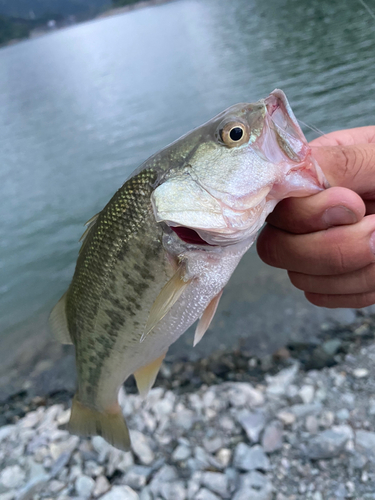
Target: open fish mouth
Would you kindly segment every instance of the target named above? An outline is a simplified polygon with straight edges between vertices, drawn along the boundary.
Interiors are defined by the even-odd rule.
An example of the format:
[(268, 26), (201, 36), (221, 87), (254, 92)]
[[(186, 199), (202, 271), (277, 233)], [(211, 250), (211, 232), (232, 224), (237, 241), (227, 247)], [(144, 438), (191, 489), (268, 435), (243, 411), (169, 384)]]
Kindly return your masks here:
[(177, 234), (180, 239), (186, 243), (194, 245), (217, 246), (212, 244), (211, 244), (206, 241), (193, 229), (188, 227), (182, 226), (169, 226), (172, 231)]

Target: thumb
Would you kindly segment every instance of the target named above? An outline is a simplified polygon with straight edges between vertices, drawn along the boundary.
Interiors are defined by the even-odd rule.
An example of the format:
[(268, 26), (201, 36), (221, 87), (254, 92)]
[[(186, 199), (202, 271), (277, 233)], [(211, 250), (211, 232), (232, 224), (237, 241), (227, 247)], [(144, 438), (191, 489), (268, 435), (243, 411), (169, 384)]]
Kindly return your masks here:
[(362, 197), (366, 199), (375, 199), (375, 144), (359, 144), (344, 146), (340, 145), (319, 147), (312, 146), (312, 153), (326, 176), (331, 186), (335, 186), (346, 187), (356, 192)]

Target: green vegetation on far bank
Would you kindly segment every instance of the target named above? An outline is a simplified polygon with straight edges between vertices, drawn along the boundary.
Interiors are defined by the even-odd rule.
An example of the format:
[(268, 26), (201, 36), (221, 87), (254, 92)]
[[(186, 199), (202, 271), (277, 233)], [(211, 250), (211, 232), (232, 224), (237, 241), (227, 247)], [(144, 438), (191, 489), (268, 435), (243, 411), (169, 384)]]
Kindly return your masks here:
[(27, 23), (18, 21), (14, 21), (10, 19), (0, 15), (0, 45), (7, 44), (10, 40), (29, 38), (30, 28)]

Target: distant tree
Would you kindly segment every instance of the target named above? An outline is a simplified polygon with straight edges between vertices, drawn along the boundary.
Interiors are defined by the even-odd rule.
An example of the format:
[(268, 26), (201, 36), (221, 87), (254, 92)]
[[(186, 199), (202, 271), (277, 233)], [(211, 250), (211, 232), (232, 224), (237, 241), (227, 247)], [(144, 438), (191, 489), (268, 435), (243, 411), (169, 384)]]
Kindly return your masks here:
[(13, 21), (10, 19), (0, 15), (0, 44), (2, 45), (8, 42), (13, 39), (19, 39), (28, 38), (30, 29), (27, 25)]
[(112, 6), (116, 8), (125, 6), (137, 3), (141, 0), (112, 0)]

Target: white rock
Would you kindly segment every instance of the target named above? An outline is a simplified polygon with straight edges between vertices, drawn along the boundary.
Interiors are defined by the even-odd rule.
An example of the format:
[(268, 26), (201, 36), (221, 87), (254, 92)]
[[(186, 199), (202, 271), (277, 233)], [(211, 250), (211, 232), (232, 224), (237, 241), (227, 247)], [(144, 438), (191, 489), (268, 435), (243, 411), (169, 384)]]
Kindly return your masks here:
[(299, 366), (297, 363), (292, 366), (282, 370), (274, 376), (268, 375), (266, 376), (266, 380), (268, 384), (266, 391), (269, 395), (279, 396), (284, 394), (286, 390), (292, 383), (298, 372)]
[(365, 368), (357, 368), (353, 370), (353, 373), (354, 377), (359, 378), (364, 378), (368, 376), (369, 374), (369, 370)]
[(127, 472), (134, 464), (134, 459), (132, 454), (129, 450), (129, 452), (123, 452), (119, 461), (116, 466), (116, 469), (123, 472)]
[(77, 493), (79, 497), (85, 498), (89, 498), (91, 495), (95, 487), (95, 481), (90, 477), (83, 475), (81, 475), (76, 479), (75, 484), (75, 488)]
[(13, 465), (7, 467), (0, 472), (0, 482), (4, 487), (9, 489), (14, 488), (19, 488), (23, 485), (25, 481), (26, 475), (19, 465)]
[(285, 410), (282, 410), (277, 413), (277, 418), (283, 422), (283, 424), (287, 425), (291, 425), (296, 421), (296, 417), (295, 414), (289, 411)]
[(149, 445), (148, 440), (145, 435), (138, 431), (132, 430), (130, 433), (133, 450), (141, 462), (143, 464), (147, 465), (151, 464), (154, 460), (155, 456), (152, 450)]
[(302, 400), (304, 404), (310, 404), (314, 399), (315, 390), (313, 386), (311, 385), (306, 385), (302, 386), (298, 393)]
[(69, 436), (71, 437), (67, 440), (63, 442), (55, 443), (51, 443), (50, 448), (50, 453), (53, 460), (57, 460), (60, 456), (62, 454), (66, 452), (72, 453), (75, 450), (79, 443), (79, 437), (77, 436)]
[(239, 383), (232, 383), (231, 386), (228, 397), (231, 405), (235, 407), (248, 406), (248, 405), (252, 407), (260, 406), (264, 404), (264, 397), (262, 393), (258, 390), (254, 388), (248, 383)]
[(219, 450), (216, 455), (216, 458), (220, 464), (221, 464), (222, 468), (226, 468), (228, 466), (231, 459), (232, 454), (231, 450), (227, 448), (222, 448), (224, 449)]
[(101, 497), (101, 500), (139, 500), (139, 495), (132, 489), (128, 486), (113, 486), (110, 491)]
[(95, 485), (93, 492), (93, 496), (95, 497), (99, 497), (105, 493), (109, 490), (111, 486), (109, 482), (105, 476), (101, 475), (96, 478)]
[(63, 425), (67, 424), (70, 418), (71, 413), (71, 409), (69, 408), (61, 413), (57, 418), (57, 421), (58, 425)]

